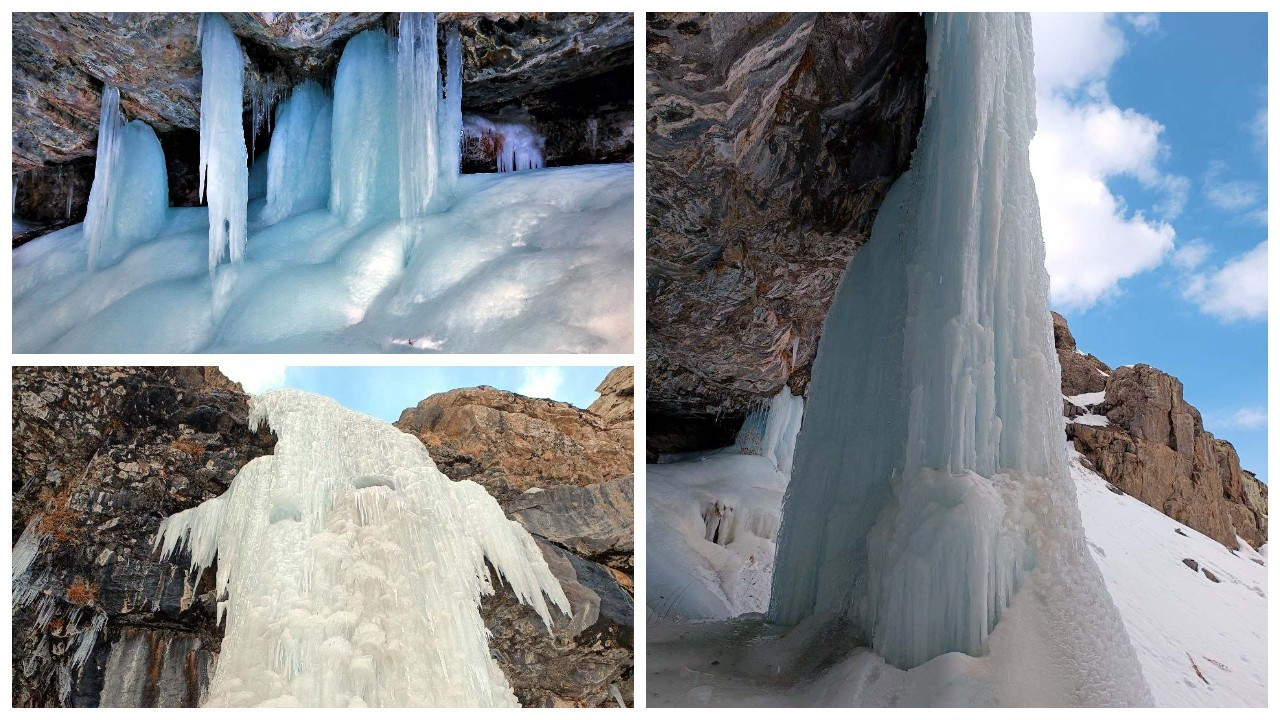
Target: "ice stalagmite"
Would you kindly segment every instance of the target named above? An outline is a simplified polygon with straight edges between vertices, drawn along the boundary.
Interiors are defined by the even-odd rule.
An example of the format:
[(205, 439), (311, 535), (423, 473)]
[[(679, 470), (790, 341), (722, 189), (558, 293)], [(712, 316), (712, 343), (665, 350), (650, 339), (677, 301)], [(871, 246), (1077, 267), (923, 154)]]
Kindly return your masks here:
[(812, 377), (792, 478), (785, 499), (769, 616), (788, 625), (814, 615), (846, 615), (860, 625), (875, 650), (894, 666), (912, 667), (951, 650), (976, 655), (986, 652), (990, 633), (1017, 594), (1037, 621), (1020, 663), (1029, 674), (1035, 657), (1052, 656), (1041, 676), (1061, 703), (1120, 704), (1150, 701), (1133, 653), (1096, 567), (1087, 555), (1064, 450), (1059, 371), (1053, 345), (1037, 198), (1027, 157), (1035, 122), (1030, 18), (1024, 15), (932, 15), (928, 21), (927, 109), (911, 168), (891, 189), (880, 210), (870, 240), (849, 265), (827, 318)]
[(396, 45), (386, 33), (380, 30), (368, 30), (353, 37), (344, 48), (335, 79), (333, 100), (330, 210), (350, 226), (369, 220), (396, 217), (399, 195), (399, 145), (397, 100)]
[(216, 671), (210, 682), (207, 706), (512, 706), (516, 699), (489, 650), (478, 602), (493, 590), (486, 560), (549, 627), (552, 606), (568, 613), (569, 603), (530, 535), (504, 513), (482, 487), (470, 481), (454, 483), (439, 472), (420, 441), (381, 421), (347, 410), (330, 399), (284, 389), (252, 398), (250, 424), (268, 423), (280, 439), (272, 455), (253, 460), (241, 470), (225, 494), (164, 520), (157, 541), (167, 555), (185, 543), (196, 567), (208, 567), (216, 559), (220, 617), (225, 616), (226, 630)]
[(202, 70), (200, 132), (200, 184), (202, 199), (207, 198), (209, 210), (209, 268), (211, 273), (225, 255), (233, 263), (240, 262), (244, 254), (247, 236), (248, 166), (243, 124), (244, 58), (241, 48), (225, 19), (215, 12), (201, 15), (200, 37)]
[(400, 13), (398, 47), (397, 101), (399, 116), (399, 209), (401, 218), (411, 218), (425, 214), (432, 203), (437, 189), (439, 144), (438, 111), (440, 100), (440, 71), (437, 44), (437, 26), (434, 13), (405, 13)]
[(263, 212), (263, 221), (273, 223), (301, 212), (327, 206), (330, 189), (330, 149), (332, 137), (332, 102), (323, 89), (312, 80), (296, 87), (287, 100), (277, 106), (275, 128), (272, 134), (267, 162), (267, 204)]
[(164, 225), (168, 206), (168, 182), (163, 150), (155, 133), (149, 125), (137, 120), (126, 123), (119, 109), (120, 97), (117, 89), (107, 84), (103, 93), (94, 181), (91, 188), (85, 224), (89, 269), (96, 269), (114, 264), (135, 245), (156, 237)]

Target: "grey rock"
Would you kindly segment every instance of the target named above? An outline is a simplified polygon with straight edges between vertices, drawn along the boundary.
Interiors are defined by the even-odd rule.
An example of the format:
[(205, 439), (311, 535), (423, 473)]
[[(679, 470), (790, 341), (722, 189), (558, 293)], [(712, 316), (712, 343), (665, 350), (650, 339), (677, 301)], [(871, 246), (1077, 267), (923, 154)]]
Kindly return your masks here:
[(577, 554), (628, 571), (634, 550), (633, 541), (634, 512), (633, 477), (629, 477), (585, 487), (559, 486), (541, 492), (525, 493), (509, 502), (506, 508), (508, 514), (533, 534), (540, 536)]

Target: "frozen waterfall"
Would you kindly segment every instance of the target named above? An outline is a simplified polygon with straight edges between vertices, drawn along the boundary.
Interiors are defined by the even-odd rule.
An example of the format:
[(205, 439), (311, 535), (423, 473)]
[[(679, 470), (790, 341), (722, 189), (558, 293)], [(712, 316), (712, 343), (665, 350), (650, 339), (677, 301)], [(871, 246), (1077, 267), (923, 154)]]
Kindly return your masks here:
[(369, 219), (395, 217), (399, 195), (399, 141), (397, 115), (396, 46), (384, 31), (368, 30), (353, 37), (345, 47), (339, 63), (334, 84), (332, 166), (330, 210), (350, 226)]
[(101, 108), (94, 179), (91, 188), (84, 226), (90, 270), (114, 264), (135, 245), (156, 237), (164, 224), (168, 207), (168, 180), (163, 150), (155, 133), (149, 125), (138, 120), (126, 123), (119, 107), (120, 97), (118, 89), (108, 84), (104, 89)]
[(168, 556), (185, 543), (195, 567), (206, 568), (216, 559), (220, 617), (227, 625), (218, 664), (210, 683), (208, 706), (513, 706), (517, 701), (487, 646), (488, 633), (479, 612), (480, 596), (494, 592), (487, 561), (549, 627), (552, 606), (568, 613), (570, 604), (531, 537), (475, 482), (451, 482), (436, 467), (421, 442), (386, 423), (346, 409), (330, 399), (292, 390), (277, 390), (251, 398), (251, 426), (266, 422), (279, 437), (274, 454), (253, 460), (242, 468), (225, 494), (165, 519), (156, 542)]
[(200, 38), (202, 70), (200, 126), (200, 188), (202, 199), (207, 198), (209, 210), (209, 268), (211, 273), (227, 254), (232, 263), (239, 263), (244, 255), (247, 235), (248, 171), (243, 122), (244, 57), (238, 41), (224, 18), (216, 13), (201, 14)]
[(859, 624), (873, 648), (891, 664), (908, 669), (949, 651), (984, 654), (993, 629), (1016, 596), (1019, 617), (1035, 616), (1030, 631), (1009, 634), (999, 655), (1020, 665), (1021, 676), (997, 692), (1025, 692), (1048, 704), (1122, 704), (1150, 702), (1129, 643), (1096, 567), (1087, 554), (1064, 451), (1059, 376), (1048, 308), (1048, 277), (1027, 148), (1036, 127), (1030, 17), (1023, 15), (948, 14), (928, 18), (927, 109), (911, 166), (885, 198), (867, 245), (852, 259), (829, 312), (814, 366), (792, 480), (785, 495), (769, 617), (792, 625), (812, 616), (847, 616)]
[(298, 213), (327, 206), (330, 189), (330, 152), (332, 136), (332, 102), (325, 91), (314, 81), (307, 81), (297, 86), (286, 100), (276, 107), (275, 124), (267, 157), (267, 202), (262, 215), (263, 222), (274, 223)]

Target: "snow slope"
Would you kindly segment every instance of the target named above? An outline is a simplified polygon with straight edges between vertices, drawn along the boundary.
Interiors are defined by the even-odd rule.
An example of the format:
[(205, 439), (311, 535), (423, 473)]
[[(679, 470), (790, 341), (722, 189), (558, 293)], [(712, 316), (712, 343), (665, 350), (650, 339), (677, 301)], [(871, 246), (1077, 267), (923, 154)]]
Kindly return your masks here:
[[(1128, 496), (1109, 491), (1106, 481), (1079, 463), (1079, 455), (1071, 450), (1071, 473), (1077, 493), (1088, 546), (1101, 571), (1158, 706), (1265, 706), (1267, 701), (1266, 556), (1244, 546), (1234, 552)], [(838, 627), (813, 623), (790, 630), (767, 624), (759, 613), (711, 622), (688, 622), (650, 613), (648, 628), (648, 699), (650, 706), (980, 706), (1035, 703), (1033, 698), (1017, 698), (1006, 690), (1030, 678), (1036, 669), (1021, 666), (1018, 654), (1005, 652), (1028, 619), (1016, 600), (992, 635), (992, 653), (979, 658), (951, 652), (905, 672), (893, 667), (864, 646), (842, 656), (823, 656), (820, 650)], [(1218, 584), (1183, 563), (1189, 557), (1218, 578)], [(687, 594), (713, 593), (716, 588), (704, 586)], [(651, 519), (650, 542), (656, 541)]]

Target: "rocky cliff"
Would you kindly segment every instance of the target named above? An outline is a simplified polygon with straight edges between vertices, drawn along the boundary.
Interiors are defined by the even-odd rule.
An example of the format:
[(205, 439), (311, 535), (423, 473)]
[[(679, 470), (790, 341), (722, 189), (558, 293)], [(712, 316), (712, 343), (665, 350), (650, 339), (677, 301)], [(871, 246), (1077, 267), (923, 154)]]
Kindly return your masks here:
[(924, 107), (925, 37), (923, 19), (916, 13), (654, 13), (647, 19), (647, 195), (648, 429), (651, 449), (662, 452), (717, 445), (727, 432), (718, 424), (738, 424), (748, 410), (786, 385), (803, 394), (828, 307), (851, 255), (867, 238), (878, 207), (890, 185), (908, 166)]
[(434, 395), (402, 413), (396, 426), (422, 440), (440, 469), (453, 480), (470, 479), (483, 485), (502, 505), (508, 515), (534, 535), (571, 602), (572, 617), (557, 616), (549, 636), (534, 613), (504, 587), (481, 607), (496, 640), (490, 644), (524, 706), (595, 706), (633, 703), (633, 585), (634, 485), (632, 476), (634, 395), (633, 368), (627, 367), (613, 370), (597, 388), (600, 398), (585, 411), (561, 402), (527, 397), (489, 387), (460, 389)]
[(1183, 386), (1177, 378), (1144, 364), (1111, 369), (1096, 357), (1080, 352), (1063, 316), (1053, 314), (1055, 342), (1061, 366), (1065, 413), (1068, 417), (1067, 436), (1090, 465), (1113, 486), (1178, 521), (1234, 549), (1239, 536), (1256, 549), (1267, 541), (1267, 486), (1243, 469), (1233, 445), (1205, 431), (1199, 411), (1183, 399)]
[(201, 575), (189, 572), (185, 556), (161, 562), (151, 550), (155, 532), (163, 518), (223, 493), (244, 463), (271, 450), (276, 440), (269, 432), (250, 433), (247, 424), (248, 406), (243, 392), (214, 368), (18, 368), (13, 374), (13, 537), (14, 541), (13, 702), (14, 706), (194, 706), (200, 699), (222, 639), (214, 617), (213, 569)]
[[(16, 368), (14, 374), (13, 536), (14, 540), (13, 695), (14, 706), (191, 706), (199, 704), (221, 645), (222, 629), (214, 622), (213, 569), (198, 575), (188, 571), (186, 557), (160, 562), (151, 547), (162, 518), (221, 494), (245, 462), (272, 450), (276, 438), (268, 431), (249, 433), (247, 396), (214, 368)], [(632, 689), (632, 489), (630, 464), (594, 473), (566, 447), (555, 456), (581, 469), (566, 485), (542, 482), (543, 493), (513, 494), (503, 506), (536, 535), (550, 566), (571, 600), (572, 616), (558, 617), (549, 635), (535, 615), (504, 586), (481, 607), (492, 635), (489, 646), (525, 705), (611, 705), (620, 698), (629, 703)], [(536, 407), (527, 426), (512, 422), (484, 438), (501, 449), (472, 462), (476, 479), (495, 483), (497, 465), (536, 447)], [(610, 398), (628, 397), (632, 388), (615, 373), (602, 387), (602, 401), (614, 410), (608, 420), (581, 410), (576, 419), (606, 440), (626, 432), (629, 453), (631, 409)], [(469, 447), (474, 426), (458, 425), (437, 431), (460, 447)], [(567, 435), (585, 438), (560, 411), (551, 413)], [(531, 457), (508, 463), (532, 473)]]
[[(171, 201), (175, 206), (200, 204), (196, 187), (201, 66), (197, 41), (198, 13), (14, 13), (13, 162), (17, 188), (17, 217), (34, 220), (82, 219), (93, 165), (82, 161), (94, 154), (102, 86), (108, 81), (121, 89), (121, 108), (129, 119), (143, 119), (158, 132), (169, 165)], [(444, 13), (440, 21), (459, 24), (464, 56), (464, 110), (485, 115), (520, 109), (547, 141), (544, 155), (549, 165), (632, 160), (632, 76), (633, 30), (631, 13)], [(244, 100), (246, 132), (258, 152), (269, 144), (269, 123), (261, 122), (292, 85), (310, 77), (330, 82), (347, 39), (361, 31), (379, 27), (394, 31), (399, 13), (256, 13), (225, 13), (248, 57)], [(466, 159), (468, 171), (492, 170), (493, 163), (473, 144)]]

